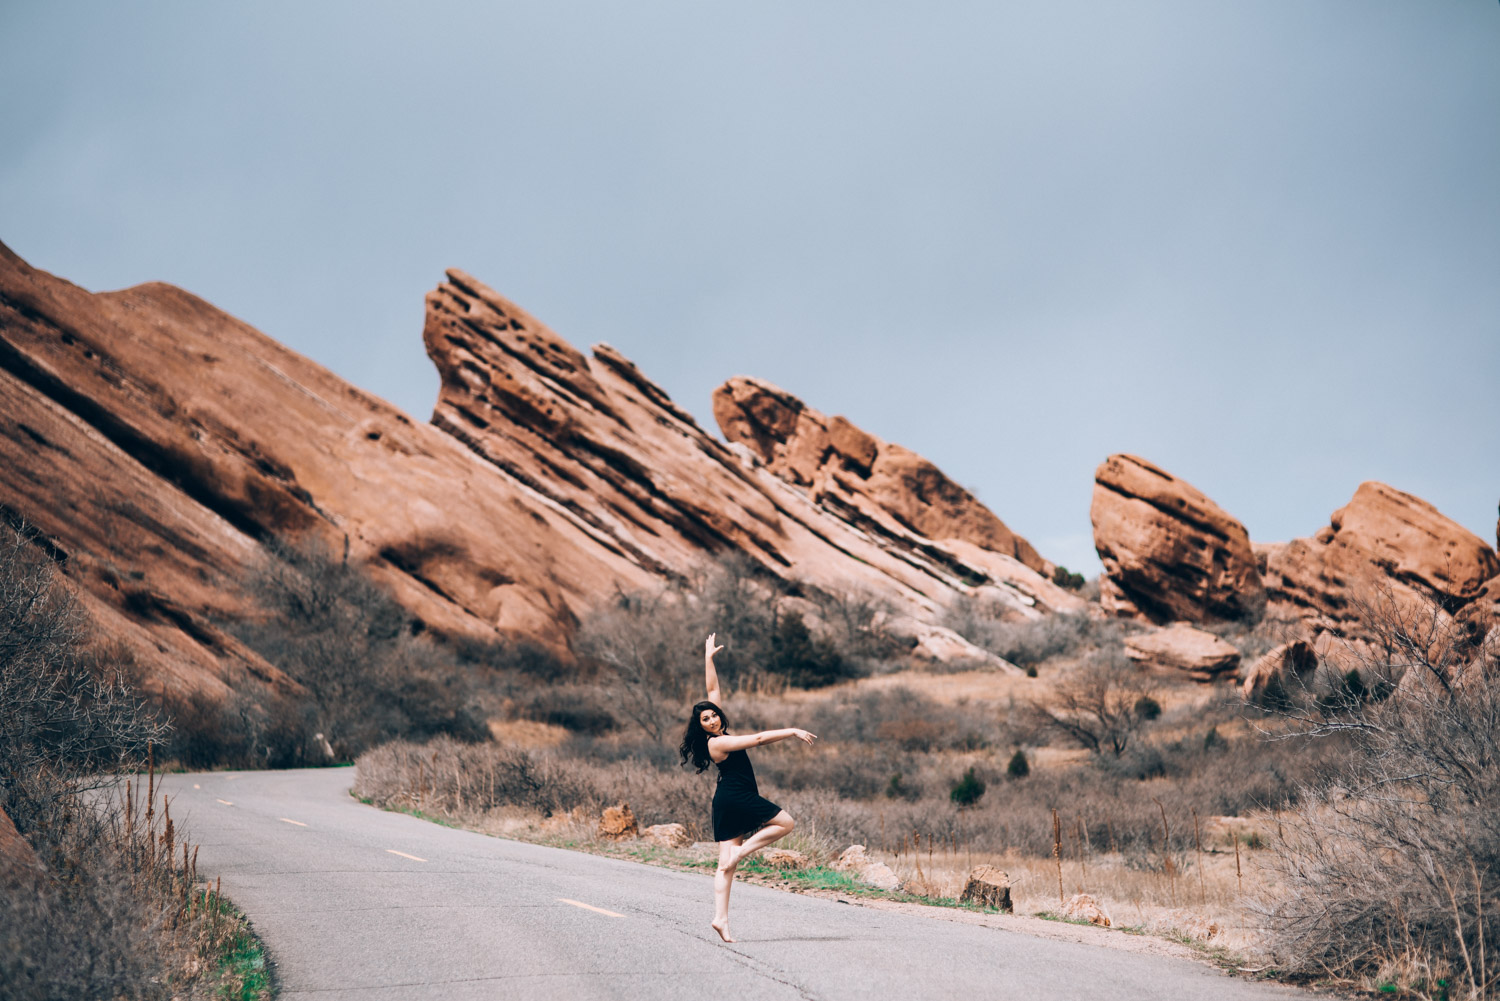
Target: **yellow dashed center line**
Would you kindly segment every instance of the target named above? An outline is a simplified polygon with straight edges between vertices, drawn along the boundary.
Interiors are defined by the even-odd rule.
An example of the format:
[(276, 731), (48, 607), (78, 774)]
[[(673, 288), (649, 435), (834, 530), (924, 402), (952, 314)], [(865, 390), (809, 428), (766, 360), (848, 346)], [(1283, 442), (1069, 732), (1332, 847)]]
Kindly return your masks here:
[(227, 806), (233, 806), (234, 804), (230, 801), (222, 799), (217, 799), (217, 802)]
[(281, 817), (279, 820), (286, 823), (304, 827), (308, 826), (308, 824), (287, 818)]
[(429, 860), (392, 849), (387, 849), (386, 852), (416, 861), (425, 862)]
[(612, 917), (623, 918), (625, 915), (614, 912), (597, 907), (567, 898), (556, 898), (561, 902), (577, 907)]

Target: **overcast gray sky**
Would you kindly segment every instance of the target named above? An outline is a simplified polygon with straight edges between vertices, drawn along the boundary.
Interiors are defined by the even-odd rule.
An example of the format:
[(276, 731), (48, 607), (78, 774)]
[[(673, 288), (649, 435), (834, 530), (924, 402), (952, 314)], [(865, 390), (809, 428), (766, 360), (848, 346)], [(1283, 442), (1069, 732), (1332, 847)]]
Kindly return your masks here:
[(102, 3), (4, 1), (0, 15), (0, 239), (33, 263), (97, 291), (161, 279), (192, 291), (424, 419), (438, 386), (421, 344), (422, 298), (449, 265), (466, 268), (580, 346), (612, 342), (711, 429), (710, 391), (731, 374), (756, 375), (936, 461), (1054, 560), (1095, 572), (1088, 513), (1093, 469), (1110, 452), (1135, 452), (1196, 484), (1264, 541), (1311, 534), (1369, 478), (1415, 493), (1493, 543), (1500, 473), (1500, 10), (1495, 0), (1103, 0), (1099, 2), (495, 3)]

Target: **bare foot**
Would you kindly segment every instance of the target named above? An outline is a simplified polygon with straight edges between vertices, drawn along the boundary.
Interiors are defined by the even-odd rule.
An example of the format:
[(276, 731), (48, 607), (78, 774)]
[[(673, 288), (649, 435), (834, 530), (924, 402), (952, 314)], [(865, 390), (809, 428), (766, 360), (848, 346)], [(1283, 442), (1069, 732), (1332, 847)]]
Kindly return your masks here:
[(726, 862), (722, 860), (718, 868), (721, 870), (733, 870), (742, 856), (742, 850), (738, 847), (733, 847), (729, 849), (729, 856)]
[(718, 921), (711, 922), (711, 925), (725, 943), (734, 943), (736, 940), (729, 935), (727, 919), (721, 923)]

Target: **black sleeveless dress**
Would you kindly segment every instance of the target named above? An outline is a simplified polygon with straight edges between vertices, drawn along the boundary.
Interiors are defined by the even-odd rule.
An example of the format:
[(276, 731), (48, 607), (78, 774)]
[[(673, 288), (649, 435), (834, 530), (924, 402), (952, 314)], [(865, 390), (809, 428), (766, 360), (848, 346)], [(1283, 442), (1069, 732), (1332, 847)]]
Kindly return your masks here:
[(782, 810), (779, 806), (760, 796), (753, 769), (746, 751), (737, 750), (729, 753), (724, 761), (718, 763), (718, 779), (712, 803), (712, 821), (715, 841), (726, 841), (754, 832)]

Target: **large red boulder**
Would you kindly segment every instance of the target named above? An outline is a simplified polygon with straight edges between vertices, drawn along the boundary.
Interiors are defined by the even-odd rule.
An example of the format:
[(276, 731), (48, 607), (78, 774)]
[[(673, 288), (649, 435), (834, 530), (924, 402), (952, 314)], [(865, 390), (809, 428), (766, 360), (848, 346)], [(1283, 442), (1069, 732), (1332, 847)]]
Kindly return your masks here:
[(1348, 504), (1333, 513), (1330, 523), (1312, 537), (1261, 548), (1269, 597), (1274, 603), (1306, 620), (1315, 630), (1337, 636), (1360, 637), (1368, 634), (1380, 606), (1415, 607), (1431, 601), (1450, 613), (1459, 611), (1480, 596), (1487, 582), (1500, 573), (1500, 560), (1489, 544), (1450, 519), (1422, 499), (1374, 481), (1361, 484)]
[(1101, 583), (1101, 602), (1106, 610), (1121, 616), (1142, 616), (1158, 623), (1177, 621), (1200, 622), (1236, 619), (1260, 613), (1266, 598), (1246, 528), (1193, 486), (1139, 457), (1121, 454), (1108, 457), (1096, 470), (1091, 515), (1096, 550), (1105, 568)]

